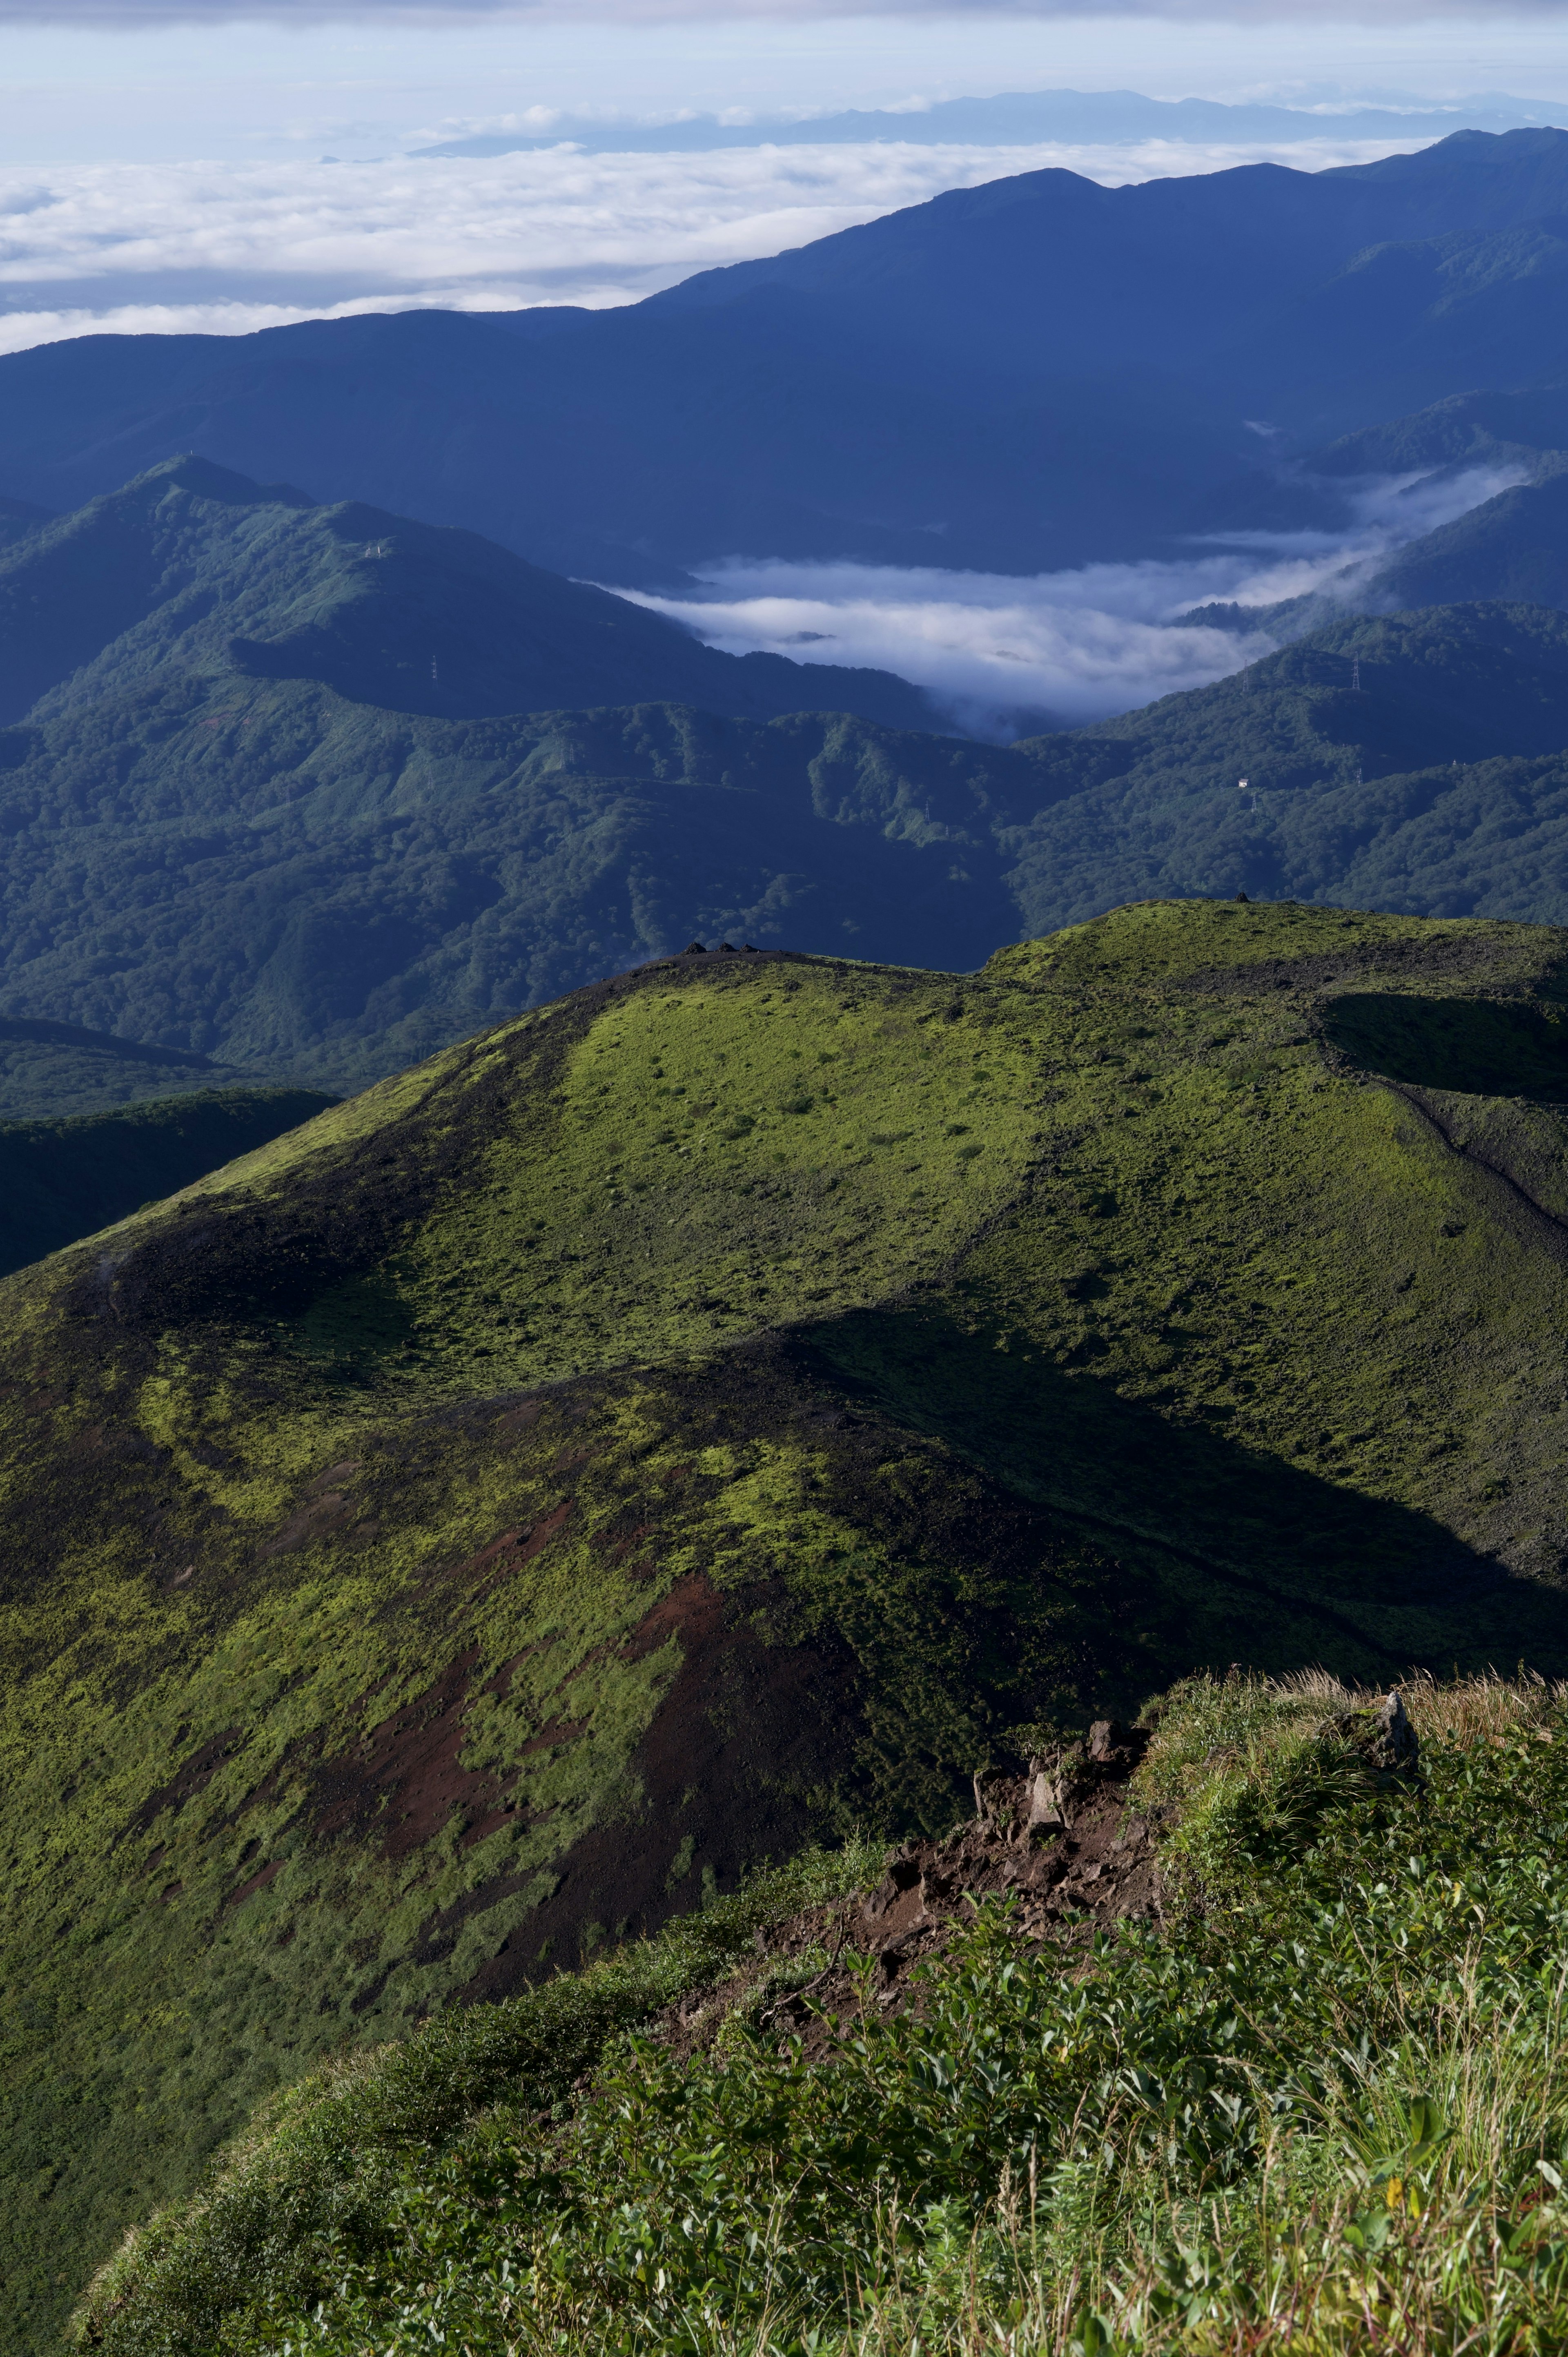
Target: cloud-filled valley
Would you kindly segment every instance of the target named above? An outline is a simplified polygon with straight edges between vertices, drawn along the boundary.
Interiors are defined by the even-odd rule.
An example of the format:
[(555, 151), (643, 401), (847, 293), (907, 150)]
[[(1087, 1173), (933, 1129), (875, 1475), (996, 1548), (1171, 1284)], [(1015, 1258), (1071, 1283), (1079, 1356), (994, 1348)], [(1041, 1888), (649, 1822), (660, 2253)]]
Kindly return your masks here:
[(1248, 533), (1168, 561), (1096, 565), (1035, 576), (730, 557), (696, 569), (702, 594), (678, 597), (622, 591), (693, 629), (707, 643), (732, 653), (770, 651), (812, 662), (891, 669), (926, 688), (966, 731), (1005, 737), (1030, 726), (1082, 725), (1229, 675), (1273, 650), (1270, 635), (1182, 623), (1185, 610), (1216, 601), (1263, 608), (1337, 584), (1348, 593), (1398, 548), (1471, 511), (1521, 479), (1518, 468), (1490, 468), (1368, 481), (1350, 490), (1345, 532)]

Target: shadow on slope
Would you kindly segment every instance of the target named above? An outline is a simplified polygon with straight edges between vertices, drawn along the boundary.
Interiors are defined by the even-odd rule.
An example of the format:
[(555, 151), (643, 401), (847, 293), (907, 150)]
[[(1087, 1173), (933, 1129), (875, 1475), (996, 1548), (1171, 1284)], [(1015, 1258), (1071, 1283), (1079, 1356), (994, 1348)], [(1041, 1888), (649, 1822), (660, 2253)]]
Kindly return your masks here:
[(53, 1121), (0, 1122), (0, 1275), (27, 1265), (116, 1222), (300, 1125), (338, 1100), (304, 1090), (252, 1088), (223, 1091), (204, 1090), (126, 1109)]
[(1323, 1021), (1326, 1036), (1359, 1066), (1415, 1087), (1477, 1095), (1519, 1097), (1557, 1104), (1568, 1103), (1568, 1009), (1458, 998), (1436, 1000), (1394, 995), (1345, 994), (1333, 1001)]
[(813, 1332), (811, 1350), (823, 1375), (911, 1429), (931, 1434), (1017, 1498), (1030, 1500), (1116, 1556), (1119, 1579), (1105, 1598), (1123, 1657), (1137, 1663), (1131, 1686), (1110, 1681), (1119, 1707), (1193, 1663), (1222, 1669), (1232, 1660), (1279, 1674), (1323, 1659), (1373, 1682), (1417, 1666), (1507, 1666), (1524, 1655), (1559, 1676), (1568, 1671), (1568, 1641), (1560, 1598), (1517, 1579), (1430, 1514), (1362, 1491), (1334, 1476), (1334, 1436), (1326, 1433), (1322, 1474), (1229, 1438), (1222, 1425), (1127, 1395), (1091, 1370), (1016, 1354), (989, 1324), (975, 1329), (935, 1305), (854, 1314)]

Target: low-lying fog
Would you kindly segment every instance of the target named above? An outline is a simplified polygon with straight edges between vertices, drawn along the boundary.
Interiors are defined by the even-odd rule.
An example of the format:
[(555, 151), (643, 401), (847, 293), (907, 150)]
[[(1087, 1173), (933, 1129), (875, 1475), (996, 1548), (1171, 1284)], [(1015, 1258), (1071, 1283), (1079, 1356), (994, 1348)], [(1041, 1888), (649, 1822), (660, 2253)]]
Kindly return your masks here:
[(621, 589), (617, 592), (683, 622), (710, 645), (738, 654), (760, 650), (819, 662), (890, 669), (927, 688), (961, 729), (1001, 741), (1042, 726), (1078, 725), (1134, 709), (1164, 694), (1208, 683), (1274, 650), (1275, 635), (1180, 624), (1177, 618), (1193, 607), (1219, 601), (1262, 607), (1325, 588), (1352, 596), (1393, 552), (1523, 479), (1518, 470), (1473, 469), (1462, 473), (1369, 479), (1350, 489), (1344, 532), (1255, 533), (1198, 542), (1175, 561), (1098, 565), (1035, 577), (730, 556), (693, 568), (703, 591), (678, 598)]

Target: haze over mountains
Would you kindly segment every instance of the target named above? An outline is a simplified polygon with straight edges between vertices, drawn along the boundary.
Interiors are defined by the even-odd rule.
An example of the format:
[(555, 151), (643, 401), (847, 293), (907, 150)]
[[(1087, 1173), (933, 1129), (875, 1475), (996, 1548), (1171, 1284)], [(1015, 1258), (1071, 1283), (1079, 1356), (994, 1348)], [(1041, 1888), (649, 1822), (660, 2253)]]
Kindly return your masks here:
[(1550, 296), (1563, 265), (1568, 132), (1462, 133), (1416, 156), (1313, 175), (1266, 166), (1112, 189), (1054, 170), (952, 193), (775, 259), (709, 273), (614, 313), (423, 314), (300, 326), (246, 338), (85, 338), (0, 361), (0, 430), (12, 496), (67, 509), (188, 449), (254, 477), (482, 532), (542, 565), (609, 582), (668, 584), (688, 565), (730, 551), (1024, 571), (1155, 554), (1189, 532), (1322, 519), (1323, 500), (1280, 489), (1277, 455), (1245, 420), (1280, 426), (1298, 451), (1464, 392), (1546, 379), (1568, 367), (1568, 307)]
[(1303, 141), (1329, 135), (1396, 141), (1441, 136), (1460, 127), (1491, 132), (1563, 123), (1568, 108), (1496, 93), (1439, 107), (1326, 103), (1313, 110), (1274, 104), (1150, 98), (1134, 91), (1055, 90), (940, 101), (928, 105), (886, 110), (854, 109), (829, 114), (756, 115), (741, 120), (687, 114), (650, 123), (533, 109), (513, 126), (427, 144), (413, 152), (437, 156), (489, 156), (568, 143), (581, 150), (630, 152), (700, 151), (761, 144), (796, 145), (885, 140), (901, 143), (1190, 141), (1207, 144), (1265, 139)]

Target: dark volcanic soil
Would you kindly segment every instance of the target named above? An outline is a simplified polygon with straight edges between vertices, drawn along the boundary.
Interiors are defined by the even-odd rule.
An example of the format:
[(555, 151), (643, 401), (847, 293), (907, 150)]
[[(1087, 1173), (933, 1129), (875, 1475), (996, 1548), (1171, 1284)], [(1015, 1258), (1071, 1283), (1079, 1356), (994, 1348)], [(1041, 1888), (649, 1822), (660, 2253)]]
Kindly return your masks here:
[(833, 1960), (814, 1979), (762, 2005), (761, 2025), (800, 2040), (807, 2055), (822, 2053), (864, 2008), (884, 2013), (920, 2003), (911, 1968), (940, 1956), (975, 1919), (977, 1900), (1010, 1893), (1017, 1901), (1015, 1921), (1026, 1943), (1089, 1943), (1093, 1932), (1122, 1921), (1162, 1918), (1162, 1884), (1155, 1846), (1158, 1812), (1140, 1813), (1129, 1805), (1126, 1782), (1146, 1747), (1146, 1736), (1101, 1721), (1085, 1746), (1048, 1762), (1034, 1761), (1025, 1777), (976, 1778), (977, 1815), (940, 1840), (909, 1843), (894, 1854), (883, 1881), (868, 1894), (807, 1910), (768, 1936), (765, 1963), (668, 2008), (649, 2033), (680, 2056), (709, 2047), (723, 2020), (782, 1964), (827, 1946)]

